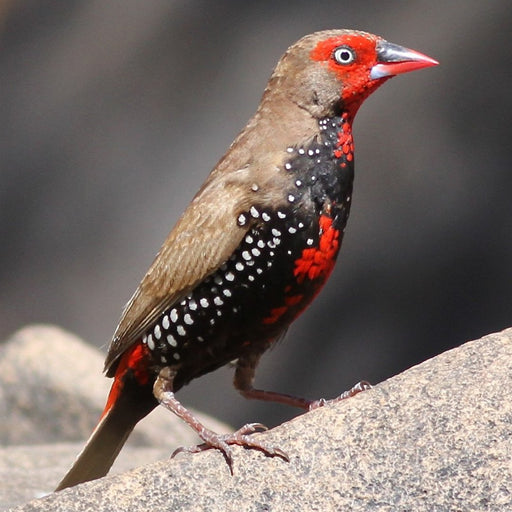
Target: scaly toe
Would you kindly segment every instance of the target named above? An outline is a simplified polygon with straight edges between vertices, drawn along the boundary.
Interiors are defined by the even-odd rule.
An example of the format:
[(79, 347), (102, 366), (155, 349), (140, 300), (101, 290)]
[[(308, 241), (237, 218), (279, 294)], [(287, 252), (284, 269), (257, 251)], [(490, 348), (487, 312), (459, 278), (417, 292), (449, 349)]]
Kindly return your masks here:
[[(260, 432), (268, 430), (268, 427), (261, 423), (250, 423), (246, 424), (235, 432), (232, 436), (238, 435), (242, 435), (251, 434), (256, 432)], [(229, 433), (227, 436), (231, 436)]]
[(236, 444), (245, 448), (252, 449), (256, 449), (262, 452), (266, 455), (272, 457), (277, 456), (288, 462), (289, 462), (289, 457), (286, 452), (274, 446), (252, 438), (248, 435), (240, 435), (238, 431), (233, 434), (225, 441), (229, 444)]
[(365, 391), (372, 388), (372, 386), (369, 382), (365, 381), (360, 381), (351, 388), (351, 389), (344, 392), (337, 397), (333, 399), (327, 400), (323, 398), (310, 402), (308, 408), (309, 411), (325, 406), (327, 404), (336, 403), (338, 402), (354, 396), (361, 392)]
[(266, 426), (260, 423), (251, 423), (245, 425), (235, 432), (231, 434), (219, 435), (211, 431), (202, 431), (203, 443), (195, 446), (185, 447), (179, 447), (172, 453), (171, 458), (173, 458), (180, 453), (197, 453), (208, 450), (213, 448), (221, 451), (228, 465), (231, 474), (233, 474), (233, 454), (230, 445), (238, 445), (250, 449), (256, 449), (271, 457), (277, 456), (288, 462), (289, 458), (286, 452), (274, 446), (252, 438), (250, 434), (258, 431), (267, 430)]
[(233, 474), (233, 457), (232, 450), (229, 445), (229, 443), (224, 440), (224, 436), (218, 436), (216, 440), (210, 439), (206, 442), (193, 446), (183, 447), (185, 446), (179, 447), (172, 453), (170, 458), (173, 458), (180, 453), (197, 453), (212, 449), (216, 449), (220, 451), (223, 455), (228, 465), (231, 474)]

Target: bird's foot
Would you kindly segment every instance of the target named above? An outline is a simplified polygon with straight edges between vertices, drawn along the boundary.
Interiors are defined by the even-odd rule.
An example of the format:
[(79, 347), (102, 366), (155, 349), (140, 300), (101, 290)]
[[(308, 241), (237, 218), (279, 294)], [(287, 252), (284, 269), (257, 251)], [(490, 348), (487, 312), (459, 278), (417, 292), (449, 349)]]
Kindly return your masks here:
[(224, 456), (229, 467), (231, 474), (233, 474), (233, 455), (231, 445), (238, 445), (246, 448), (259, 450), (271, 457), (277, 456), (288, 462), (290, 457), (282, 450), (270, 444), (252, 438), (250, 434), (267, 430), (266, 426), (260, 423), (250, 423), (245, 425), (234, 433), (221, 435), (205, 428), (198, 432), (199, 435), (204, 442), (198, 445), (189, 447), (181, 447), (175, 450), (171, 456), (172, 458), (179, 453), (185, 452), (190, 453), (197, 453), (214, 448), (220, 450)]
[(172, 389), (176, 368), (166, 367), (160, 371), (154, 385), (154, 394), (161, 405), (175, 414), (186, 422), (197, 433), (204, 443), (191, 447), (181, 447), (174, 451), (170, 458), (181, 452), (195, 453), (214, 448), (220, 450), (223, 454), (229, 467), (231, 474), (233, 474), (233, 456), (231, 446), (236, 445), (259, 450), (271, 457), (279, 457), (286, 461), (289, 461), (288, 455), (280, 449), (270, 444), (252, 438), (250, 434), (260, 431), (268, 430), (266, 426), (260, 423), (248, 423), (232, 434), (220, 435), (205, 427), (194, 414), (182, 405), (176, 398)]
[(346, 399), (352, 397), (361, 392), (372, 388), (371, 384), (366, 381), (360, 381), (351, 388), (351, 389), (344, 392), (336, 398), (328, 400), (322, 398), (311, 402), (309, 404), (308, 410), (313, 410), (326, 405), (336, 403)]

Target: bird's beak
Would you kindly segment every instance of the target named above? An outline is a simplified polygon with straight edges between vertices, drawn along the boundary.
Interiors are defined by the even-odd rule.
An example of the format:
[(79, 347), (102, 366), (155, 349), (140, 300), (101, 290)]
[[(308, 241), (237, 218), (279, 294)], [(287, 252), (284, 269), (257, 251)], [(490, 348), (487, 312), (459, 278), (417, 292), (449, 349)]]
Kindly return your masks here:
[(370, 75), (370, 79), (378, 79), (392, 76), (416, 70), (427, 67), (435, 66), (439, 64), (437, 61), (425, 55), (410, 49), (382, 40), (377, 43), (376, 49), (377, 53), (377, 63), (371, 68)]

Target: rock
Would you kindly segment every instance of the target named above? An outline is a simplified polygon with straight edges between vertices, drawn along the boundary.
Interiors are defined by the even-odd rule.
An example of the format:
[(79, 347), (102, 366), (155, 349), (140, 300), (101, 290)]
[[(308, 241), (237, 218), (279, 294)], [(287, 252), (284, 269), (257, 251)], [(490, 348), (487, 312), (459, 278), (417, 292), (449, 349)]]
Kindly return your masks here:
[[(6, 343), (0, 345), (0, 414), (5, 420), (0, 423), (0, 443), (5, 445), (14, 444), (29, 444), (85, 440), (95, 426), (103, 407), (112, 381), (101, 374), (103, 366), (104, 354), (93, 348), (77, 337), (57, 327), (38, 325), (25, 328), (15, 333)], [(143, 421), (130, 438), (131, 445), (161, 446), (162, 439), (167, 440), (170, 447), (179, 444), (197, 443), (198, 438), (180, 419), (165, 411), (158, 409)], [(226, 425), (210, 418), (205, 421), (215, 429), (226, 430)]]
[[(49, 495), (14, 509), (18, 512), (100, 510), (107, 511), (186, 510), (260, 511), (265, 510), (438, 511), (473, 510), (500, 511), (512, 509), (512, 466), (511, 462), (512, 404), (509, 398), (512, 387), (512, 328), (466, 344), (427, 361), (351, 399), (310, 412), (261, 435), (268, 441), (286, 450), (290, 457), (289, 463), (277, 458), (268, 458), (258, 452), (235, 448), (234, 476), (230, 475), (222, 455), (214, 450), (194, 455), (181, 455), (172, 460), (165, 460)], [(57, 445), (38, 456), (50, 458)]]
[[(55, 443), (51, 444), (10, 446), (0, 448), (0, 510), (17, 505), (48, 494), (53, 490), (82, 448), (85, 441), (77, 443)], [(172, 451), (168, 448), (135, 447), (126, 445), (110, 473), (114, 474), (155, 461), (167, 459)]]
[[(51, 491), (70, 466), (97, 422), (104, 405), (111, 382), (102, 375), (104, 354), (70, 333), (54, 326), (38, 325), (24, 328), (0, 345), (0, 443), (0, 475), (1, 480), (0, 509), (29, 500), (39, 494)], [(132, 468), (143, 463), (168, 457), (177, 446), (196, 444), (198, 439), (194, 432), (177, 417), (159, 408), (139, 424), (112, 469), (112, 474)], [(230, 431), (228, 426), (198, 413), (204, 422), (216, 431)]]

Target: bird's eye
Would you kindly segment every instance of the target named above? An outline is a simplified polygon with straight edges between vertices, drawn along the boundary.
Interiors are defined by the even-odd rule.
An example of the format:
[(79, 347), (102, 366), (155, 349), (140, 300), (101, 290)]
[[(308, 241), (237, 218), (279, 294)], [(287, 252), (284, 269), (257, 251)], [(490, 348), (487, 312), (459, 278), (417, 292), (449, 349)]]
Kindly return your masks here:
[(356, 56), (354, 51), (352, 48), (345, 46), (340, 46), (335, 49), (333, 53), (333, 57), (335, 61), (339, 64), (344, 65), (351, 64), (355, 60)]

